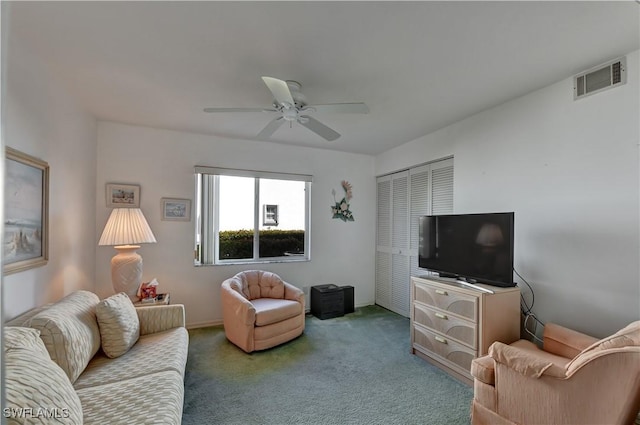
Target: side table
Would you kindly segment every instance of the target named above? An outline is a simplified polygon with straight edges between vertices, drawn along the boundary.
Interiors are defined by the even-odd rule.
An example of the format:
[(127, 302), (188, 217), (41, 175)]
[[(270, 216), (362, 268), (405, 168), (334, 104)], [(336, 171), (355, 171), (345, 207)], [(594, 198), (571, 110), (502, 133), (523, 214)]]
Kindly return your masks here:
[(154, 306), (169, 305), (170, 303), (170, 293), (165, 293), (163, 294), (159, 294), (155, 297), (154, 301), (148, 301), (144, 302), (142, 301), (138, 301), (133, 303), (135, 307), (145, 307)]

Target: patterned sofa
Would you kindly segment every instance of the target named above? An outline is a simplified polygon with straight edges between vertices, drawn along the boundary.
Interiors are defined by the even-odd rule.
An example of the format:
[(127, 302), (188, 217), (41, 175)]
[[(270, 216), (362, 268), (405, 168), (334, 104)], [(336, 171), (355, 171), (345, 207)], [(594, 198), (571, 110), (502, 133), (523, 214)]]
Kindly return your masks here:
[(77, 291), (56, 302), (30, 311), (8, 322), (4, 330), (5, 377), (6, 401), (3, 412), (9, 423), (127, 424), (180, 424), (182, 419), (185, 368), (188, 350), (188, 334), (185, 327), (184, 307), (180, 305), (154, 306), (135, 308), (125, 294), (118, 294), (101, 301), (95, 294), (87, 291)]

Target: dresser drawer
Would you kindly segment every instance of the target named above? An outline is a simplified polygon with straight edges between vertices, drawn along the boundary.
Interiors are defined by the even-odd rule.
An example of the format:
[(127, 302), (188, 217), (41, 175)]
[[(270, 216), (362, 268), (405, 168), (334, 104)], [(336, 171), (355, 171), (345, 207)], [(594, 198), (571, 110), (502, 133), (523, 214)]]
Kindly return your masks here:
[(466, 345), (473, 350), (477, 350), (477, 327), (476, 323), (448, 314), (447, 312), (436, 310), (421, 304), (415, 303), (413, 307), (414, 322), (443, 334), (449, 339), (453, 339), (460, 343)]
[(421, 283), (416, 283), (414, 291), (414, 300), (460, 316), (476, 322), (477, 320), (478, 298), (472, 295), (456, 292), (446, 289), (428, 286)]
[(450, 339), (434, 333), (419, 325), (414, 324), (414, 347), (428, 355), (433, 357), (433, 355), (440, 357), (440, 362), (448, 364), (448, 366), (456, 370), (469, 378), (472, 360), (476, 357), (476, 351), (469, 348)]

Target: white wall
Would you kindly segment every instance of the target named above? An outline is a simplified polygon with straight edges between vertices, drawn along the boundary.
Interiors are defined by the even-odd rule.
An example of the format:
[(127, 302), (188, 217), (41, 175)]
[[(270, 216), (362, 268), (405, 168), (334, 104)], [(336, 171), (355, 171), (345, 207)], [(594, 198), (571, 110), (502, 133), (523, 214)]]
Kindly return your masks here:
[[(170, 292), (172, 303), (185, 303), (188, 326), (197, 326), (221, 322), (220, 283), (239, 271), (251, 267), (238, 265), (193, 267), (194, 222), (175, 222), (161, 221), (160, 201), (162, 197), (194, 198), (194, 166), (200, 165), (313, 175), (311, 210), (311, 262), (256, 265), (252, 267), (272, 271), (300, 288), (329, 283), (354, 286), (356, 306), (374, 303), (375, 196), (374, 159), (370, 156), (343, 153), (327, 150), (293, 147), (264, 142), (233, 140), (195, 134), (155, 129), (104, 122), (98, 122), (98, 158), (96, 191), (103, 194), (106, 182), (141, 184), (141, 207), (159, 243), (143, 246), (139, 251), (144, 261), (144, 281), (156, 277), (160, 283), (160, 292)], [(356, 219), (348, 224), (331, 218), (332, 188), (341, 193), (341, 180), (349, 180), (353, 185), (352, 209)], [(113, 293), (110, 278), (110, 259), (116, 252), (110, 247), (98, 247), (96, 257), (96, 291), (103, 297)], [(96, 205), (97, 226), (96, 237), (100, 235), (109, 213), (103, 197), (99, 195)]]
[[(104, 185), (108, 182), (139, 183), (142, 187), (142, 206), (159, 242), (140, 249), (145, 261), (145, 278), (157, 277), (174, 302), (186, 303), (189, 325), (207, 324), (220, 320), (219, 283), (243, 267), (239, 266), (192, 267), (193, 223), (160, 221), (160, 197), (194, 197), (193, 168), (195, 164), (313, 174), (311, 263), (265, 265), (300, 287), (326, 283), (355, 285), (356, 304), (365, 305), (374, 302), (375, 176), (450, 155), (455, 155), (455, 211), (460, 212), (512, 210), (516, 212), (516, 268), (533, 286), (536, 296), (535, 311), (543, 321), (554, 321), (597, 335), (607, 334), (640, 317), (639, 226), (640, 213), (638, 51), (628, 55), (628, 85), (573, 102), (570, 78), (469, 118), (375, 157), (290, 147), (263, 142), (242, 141), (108, 123), (98, 123), (75, 102), (36, 57), (10, 39), (6, 88), (6, 145), (48, 161), (51, 167), (50, 206), (50, 258), (49, 265), (4, 277), (3, 317), (12, 317), (32, 307), (55, 300), (76, 289), (91, 289), (104, 296), (112, 293), (108, 263), (115, 250), (95, 245), (109, 212), (104, 203)], [(332, 189), (340, 193), (340, 180), (351, 181), (355, 192), (351, 205), (357, 221), (349, 223), (331, 219)]]
[(46, 161), (50, 167), (49, 217), (49, 263), (45, 266), (5, 276), (3, 280), (3, 317), (10, 318), (38, 305), (54, 301), (77, 289), (93, 289), (93, 280), (95, 272), (95, 214), (96, 120), (80, 108), (37, 58), (10, 37), (7, 58), (5, 144), (18, 150)]
[(531, 285), (535, 292), (535, 312), (543, 322), (555, 322), (602, 337), (640, 318), (639, 177), (639, 52), (635, 51), (627, 56), (628, 84), (574, 102), (572, 94), (572, 79), (568, 78), (555, 84), (476, 115), (379, 155), (376, 159), (376, 175), (381, 175), (422, 162), (454, 154), (455, 167), (454, 188), (454, 210), (458, 213), (498, 211), (515, 211), (515, 268)]

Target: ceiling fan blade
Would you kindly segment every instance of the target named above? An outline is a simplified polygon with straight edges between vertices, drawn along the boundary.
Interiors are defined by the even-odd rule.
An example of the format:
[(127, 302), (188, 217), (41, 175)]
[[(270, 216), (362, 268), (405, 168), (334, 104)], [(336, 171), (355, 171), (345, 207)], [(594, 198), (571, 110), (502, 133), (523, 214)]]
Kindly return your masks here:
[(341, 135), (332, 129), (323, 124), (317, 120), (307, 115), (305, 115), (300, 117), (304, 119), (298, 121), (299, 123), (328, 141), (333, 141), (340, 137)]
[(348, 113), (367, 114), (369, 110), (365, 103), (333, 103), (335, 104), (330, 104), (308, 105), (308, 107), (312, 108), (321, 113)]
[(265, 128), (256, 136), (259, 139), (268, 139), (285, 121), (282, 116), (275, 118), (269, 122)]
[(270, 77), (263, 76), (262, 79), (269, 89), (278, 103), (284, 106), (287, 105), (290, 107), (294, 106), (295, 102), (291, 93), (289, 87), (285, 81)]
[(204, 108), (203, 111), (208, 113), (231, 112), (277, 112), (277, 110), (268, 108)]

